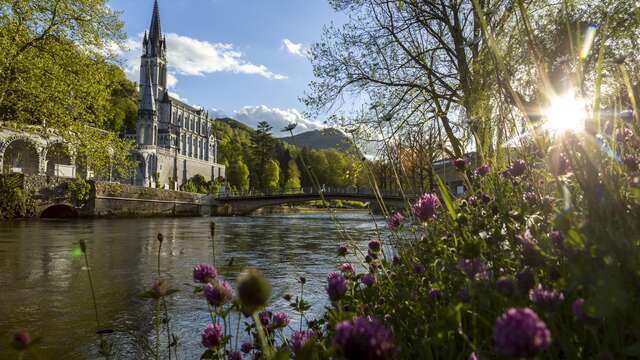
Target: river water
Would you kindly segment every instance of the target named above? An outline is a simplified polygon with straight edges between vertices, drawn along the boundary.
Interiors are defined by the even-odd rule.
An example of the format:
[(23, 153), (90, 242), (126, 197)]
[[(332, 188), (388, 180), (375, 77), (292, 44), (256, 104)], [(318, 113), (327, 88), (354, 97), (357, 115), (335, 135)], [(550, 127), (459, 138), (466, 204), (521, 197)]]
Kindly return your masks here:
[[(80, 238), (86, 241), (102, 327), (116, 330), (107, 338), (113, 344), (112, 359), (133, 359), (149, 357), (140, 349), (145, 339), (153, 344), (155, 307), (152, 301), (139, 299), (139, 294), (149, 288), (156, 277), (158, 243), (155, 237), (159, 231), (165, 235), (161, 255), (162, 276), (181, 292), (170, 296), (169, 307), (172, 325), (179, 339), (179, 353), (181, 359), (197, 359), (202, 352), (199, 335), (210, 319), (202, 295), (196, 295), (186, 283), (190, 283), (194, 264), (213, 261), (212, 248), (215, 247), (216, 264), (222, 277), (233, 281), (244, 267), (254, 267), (262, 270), (273, 287), (272, 310), (287, 309), (282, 296), (286, 293), (297, 295), (299, 291), (298, 276), (306, 275), (305, 297), (313, 306), (312, 313), (319, 315), (327, 304), (324, 290), (327, 272), (335, 270), (340, 261), (335, 255), (338, 233), (334, 222), (328, 214), (298, 214), (258, 217), (212, 218), (110, 219), (62, 221), (32, 221), (0, 223), (0, 359), (13, 359), (17, 354), (7, 346), (13, 333), (20, 328), (28, 329), (33, 337), (43, 337), (36, 349), (36, 359), (99, 359), (95, 316), (84, 259), (72, 250)], [(361, 246), (376, 234), (375, 226), (366, 212), (347, 212), (336, 215), (346, 229), (362, 240)], [(209, 235), (209, 225), (213, 220), (218, 226), (213, 247)], [(297, 328), (295, 316), (290, 326)]]

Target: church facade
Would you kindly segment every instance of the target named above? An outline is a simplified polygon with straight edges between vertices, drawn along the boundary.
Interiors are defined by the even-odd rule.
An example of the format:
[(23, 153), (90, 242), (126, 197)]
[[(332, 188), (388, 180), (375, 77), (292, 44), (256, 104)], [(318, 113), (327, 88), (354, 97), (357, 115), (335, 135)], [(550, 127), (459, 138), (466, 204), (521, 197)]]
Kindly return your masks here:
[(135, 133), (128, 134), (128, 138), (135, 138), (136, 146), (131, 155), (139, 165), (133, 180), (136, 185), (145, 186), (156, 186), (174, 190), (196, 175), (202, 175), (207, 181), (225, 177), (225, 167), (217, 163), (217, 143), (207, 111), (193, 107), (171, 96), (167, 87), (167, 50), (166, 40), (161, 31), (159, 10), (157, 0), (154, 3), (153, 13), (149, 33), (144, 34), (140, 70), (140, 99)]

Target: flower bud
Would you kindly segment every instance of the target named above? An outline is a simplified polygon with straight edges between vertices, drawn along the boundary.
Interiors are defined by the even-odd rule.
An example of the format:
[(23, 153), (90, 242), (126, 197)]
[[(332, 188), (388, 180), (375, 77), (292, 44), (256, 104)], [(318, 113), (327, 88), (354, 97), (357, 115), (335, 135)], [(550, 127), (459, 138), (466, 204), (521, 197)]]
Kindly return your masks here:
[(237, 290), (240, 303), (245, 314), (252, 314), (267, 304), (271, 294), (271, 287), (261, 272), (255, 269), (247, 269), (241, 273), (237, 281), (238, 285)]

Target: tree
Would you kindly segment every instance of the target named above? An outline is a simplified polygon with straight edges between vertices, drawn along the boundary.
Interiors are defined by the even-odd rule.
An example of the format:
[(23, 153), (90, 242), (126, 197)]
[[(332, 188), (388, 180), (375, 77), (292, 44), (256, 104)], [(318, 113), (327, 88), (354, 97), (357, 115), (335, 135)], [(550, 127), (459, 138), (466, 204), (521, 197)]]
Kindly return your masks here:
[(293, 159), (288, 161), (287, 168), (287, 179), (283, 188), (288, 191), (296, 191), (301, 190), (300, 171), (295, 161)]
[(255, 161), (254, 167), (256, 171), (255, 179), (260, 183), (254, 184), (258, 188), (264, 187), (267, 185), (260, 182), (264, 175), (265, 168), (270, 159), (272, 159), (274, 154), (275, 142), (271, 134), (272, 127), (265, 121), (262, 121), (258, 123), (256, 132), (252, 135), (253, 145), (253, 157)]
[(108, 49), (122, 42), (125, 36), (116, 13), (107, 6), (106, 0), (0, 0), (0, 106), (0, 121), (7, 121), (27, 125), (39, 125), (54, 129), (78, 150), (78, 159), (83, 159), (95, 172), (108, 173), (111, 164), (117, 164), (123, 176), (127, 176), (132, 164), (126, 157), (131, 146), (117, 137), (101, 133), (95, 129), (111, 129), (119, 126), (117, 118), (115, 124), (109, 124), (114, 114), (112, 101), (113, 75), (112, 55), (108, 55)]
[(271, 190), (276, 190), (279, 188), (280, 180), (280, 167), (278, 162), (274, 160), (269, 160), (266, 164), (261, 181), (263, 185), (264, 189)]
[(137, 87), (135, 83), (127, 79), (123, 71), (118, 66), (112, 65), (109, 67), (111, 80), (111, 96), (110, 101), (111, 105), (110, 109), (111, 113), (105, 124), (104, 129), (120, 133), (126, 129), (131, 130), (136, 130), (137, 113), (138, 109), (139, 95)]
[(228, 171), (227, 178), (230, 185), (239, 191), (248, 191), (250, 183), (249, 182), (249, 169), (242, 159), (238, 159), (237, 161), (232, 164)]
[[(359, 124), (370, 130), (368, 140), (391, 136), (408, 122), (429, 124), (445, 134), (442, 149), (451, 157), (460, 157), (473, 146), (481, 159), (494, 152), (499, 152), (505, 142), (521, 133), (529, 121), (539, 119), (541, 111), (555, 94), (577, 88), (585, 98), (593, 98), (595, 86), (582, 86), (586, 79), (595, 79), (600, 48), (610, 61), (618, 58), (637, 59), (639, 50), (635, 44), (640, 20), (634, 2), (590, 0), (566, 1), (534, 0), (530, 1), (514, 0), (477, 1), (473, 0), (406, 1), (373, 0), (331, 0), (336, 10), (346, 12), (349, 20), (341, 27), (327, 27), (322, 41), (312, 47), (312, 62), (316, 76), (305, 102), (314, 113), (336, 108), (347, 95), (370, 99), (370, 110), (360, 117), (336, 118), (340, 124), (352, 128)], [(600, 24), (592, 51), (578, 54), (592, 23)], [(615, 61), (604, 62), (603, 75), (612, 79), (620, 77)], [(639, 62), (631, 60), (627, 66), (637, 71)]]

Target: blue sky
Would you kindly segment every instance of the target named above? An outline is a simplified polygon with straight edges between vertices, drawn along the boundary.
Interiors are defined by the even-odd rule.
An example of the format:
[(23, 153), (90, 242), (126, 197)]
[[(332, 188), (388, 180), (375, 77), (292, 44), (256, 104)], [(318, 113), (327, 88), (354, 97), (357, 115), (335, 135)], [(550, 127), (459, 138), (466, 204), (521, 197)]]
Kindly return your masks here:
[[(304, 119), (302, 113), (305, 107), (297, 100), (306, 91), (308, 83), (313, 77), (311, 64), (305, 56), (306, 49), (313, 43), (320, 40), (323, 26), (342, 20), (341, 15), (332, 11), (327, 0), (159, 0), (162, 31), (167, 35), (171, 92), (191, 104), (234, 117), (252, 126), (260, 120), (268, 120), (277, 131), (288, 121), (298, 121), (300, 131), (321, 127), (322, 119)], [(131, 79), (137, 81), (140, 51), (141, 35), (149, 26), (154, 0), (109, 0), (109, 6), (120, 13), (129, 39), (120, 54), (123, 61), (123, 67)]]

